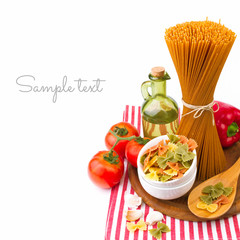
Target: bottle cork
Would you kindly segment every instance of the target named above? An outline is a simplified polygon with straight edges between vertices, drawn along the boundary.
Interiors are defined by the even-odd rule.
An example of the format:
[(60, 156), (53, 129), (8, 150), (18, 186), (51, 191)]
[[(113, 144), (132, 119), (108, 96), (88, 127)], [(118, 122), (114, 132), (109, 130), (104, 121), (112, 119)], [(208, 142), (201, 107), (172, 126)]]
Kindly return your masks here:
[(151, 70), (151, 75), (155, 77), (163, 77), (165, 72), (165, 68), (163, 67), (157, 66), (159, 67), (153, 67)]

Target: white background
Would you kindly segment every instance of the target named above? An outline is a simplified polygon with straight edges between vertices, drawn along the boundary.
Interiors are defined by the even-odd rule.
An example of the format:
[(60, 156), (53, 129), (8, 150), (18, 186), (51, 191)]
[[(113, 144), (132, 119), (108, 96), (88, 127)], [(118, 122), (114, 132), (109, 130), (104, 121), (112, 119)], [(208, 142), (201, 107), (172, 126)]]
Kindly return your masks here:
[[(111, 0), (65, 1), (9, 1), (1, 1), (0, 8), (0, 77), (0, 108), (1, 112), (0, 125), (1, 144), (0, 149), (0, 240), (13, 239), (83, 239), (83, 234), (89, 235), (84, 239), (103, 239), (110, 191), (97, 188), (90, 181), (87, 175), (87, 165), (92, 156), (100, 150), (105, 150), (104, 137), (111, 125), (122, 120), (122, 113), (126, 104), (141, 105), (143, 101), (140, 90), (141, 83), (146, 80), (151, 67), (160, 65), (164, 66), (172, 78), (168, 83), (168, 94), (177, 100), (181, 108), (181, 93), (177, 76), (164, 39), (165, 29), (178, 23), (194, 20), (211, 20), (220, 21), (234, 31), (238, 36), (220, 77), (215, 94), (215, 99), (221, 100), (240, 108), (239, 98), (240, 34), (240, 18), (238, 1), (141, 1), (129, 0), (115, 1)], [(50, 86), (61, 85), (63, 77), (67, 76), (69, 85), (74, 86), (76, 78), (86, 79), (89, 86), (93, 80), (98, 78), (106, 80), (101, 86), (104, 91), (96, 93), (84, 92), (59, 93), (56, 104), (52, 102), (53, 93), (23, 93), (15, 82), (18, 77), (26, 74), (34, 76), (36, 80), (32, 84), (38, 86)]]

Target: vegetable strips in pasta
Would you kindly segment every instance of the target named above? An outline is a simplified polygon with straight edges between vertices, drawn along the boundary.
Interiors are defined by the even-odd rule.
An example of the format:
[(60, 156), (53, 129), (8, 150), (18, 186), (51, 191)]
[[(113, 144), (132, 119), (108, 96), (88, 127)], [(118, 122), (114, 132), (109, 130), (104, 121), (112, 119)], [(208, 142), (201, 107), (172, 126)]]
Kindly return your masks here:
[[(181, 86), (183, 101), (188, 104), (196, 106), (205, 106), (213, 102), (213, 97), (216, 85), (219, 77), (236, 37), (235, 33), (221, 24), (206, 20), (207, 21), (195, 21), (183, 23), (166, 29), (165, 36), (165, 40), (177, 72)], [(225, 157), (218, 135), (216, 128), (213, 121), (213, 113), (210, 109), (204, 111), (196, 116), (195, 112), (190, 108), (183, 106), (183, 114), (177, 134), (180, 134), (196, 140), (199, 146), (197, 150), (198, 164), (198, 179), (204, 180), (217, 174), (224, 169), (225, 161)]]

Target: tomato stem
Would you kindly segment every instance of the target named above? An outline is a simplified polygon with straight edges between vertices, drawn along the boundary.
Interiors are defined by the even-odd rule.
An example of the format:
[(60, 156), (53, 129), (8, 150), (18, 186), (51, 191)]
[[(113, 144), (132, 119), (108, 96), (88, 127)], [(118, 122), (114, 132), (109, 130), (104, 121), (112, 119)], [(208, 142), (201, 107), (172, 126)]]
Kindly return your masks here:
[(113, 157), (113, 152), (108, 152), (108, 153), (103, 155), (103, 159), (110, 163), (111, 164), (118, 164), (119, 162), (118, 155), (114, 156)]
[(114, 131), (117, 135), (122, 137), (123, 136), (127, 135), (128, 134), (128, 130), (125, 128), (127, 127), (121, 128), (117, 126), (114, 128)]
[(131, 141), (133, 139), (138, 138), (134, 135), (130, 137), (121, 137), (116, 134), (116, 133), (111, 130), (108, 131), (113, 134), (116, 138), (117, 139), (115, 143), (110, 150), (109, 153), (111, 153), (116, 145), (117, 145), (118, 142), (122, 140), (126, 140)]

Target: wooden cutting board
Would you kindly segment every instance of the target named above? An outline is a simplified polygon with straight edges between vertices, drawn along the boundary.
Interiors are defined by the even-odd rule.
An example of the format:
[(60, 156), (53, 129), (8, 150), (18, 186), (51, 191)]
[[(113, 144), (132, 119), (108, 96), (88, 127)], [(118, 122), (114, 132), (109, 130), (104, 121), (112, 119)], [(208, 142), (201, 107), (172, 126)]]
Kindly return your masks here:
[[(207, 221), (204, 219), (199, 218), (192, 214), (188, 208), (187, 203), (188, 195), (191, 190), (187, 194), (180, 198), (173, 200), (161, 200), (154, 197), (148, 194), (143, 188), (140, 183), (138, 178), (137, 169), (130, 164), (129, 163), (128, 172), (129, 178), (132, 186), (136, 193), (142, 198), (144, 202), (155, 210), (159, 211), (171, 217), (184, 220), (193, 221)], [(240, 142), (238, 142), (231, 147), (224, 150), (225, 155), (227, 160), (227, 164), (226, 169), (233, 165), (240, 156)], [(237, 191), (234, 203), (228, 212), (224, 215), (219, 218), (224, 218), (229, 217), (238, 213), (240, 213), (240, 177), (238, 183)], [(202, 182), (197, 180), (194, 184), (193, 188)]]

